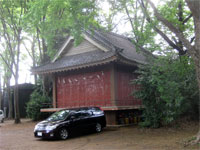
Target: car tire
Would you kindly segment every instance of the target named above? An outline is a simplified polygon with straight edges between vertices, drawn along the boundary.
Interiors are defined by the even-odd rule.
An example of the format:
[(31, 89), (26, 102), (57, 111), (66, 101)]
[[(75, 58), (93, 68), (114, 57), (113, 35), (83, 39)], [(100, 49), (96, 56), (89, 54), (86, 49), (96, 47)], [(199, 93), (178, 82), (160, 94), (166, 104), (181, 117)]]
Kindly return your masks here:
[(4, 121), (4, 119), (2, 119), (1, 122), (2, 124)]
[(65, 128), (61, 128), (59, 131), (59, 137), (61, 140), (65, 140), (69, 137), (69, 133), (67, 129)]
[(102, 130), (102, 125), (100, 123), (96, 123), (95, 127), (95, 131), (98, 133), (100, 133)]

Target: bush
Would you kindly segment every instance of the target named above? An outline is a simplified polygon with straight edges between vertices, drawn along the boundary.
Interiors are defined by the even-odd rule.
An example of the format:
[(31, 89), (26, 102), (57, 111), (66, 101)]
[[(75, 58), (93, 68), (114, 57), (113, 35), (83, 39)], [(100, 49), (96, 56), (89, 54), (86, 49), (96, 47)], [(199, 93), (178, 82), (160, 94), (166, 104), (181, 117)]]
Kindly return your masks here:
[(196, 79), (194, 65), (190, 58), (183, 56), (178, 59), (172, 59), (171, 57), (167, 57), (155, 60), (153, 63), (142, 67), (138, 70), (139, 76), (133, 83), (140, 85), (141, 88), (133, 94), (138, 98), (141, 99), (145, 108), (143, 114), (144, 122), (141, 123), (142, 126), (148, 127), (152, 127), (156, 128), (170, 123), (177, 119), (181, 115), (190, 112), (198, 114), (198, 109), (193, 106), (198, 106), (198, 87)]
[(46, 118), (49, 114), (42, 112), (41, 114), (40, 109), (45, 108), (50, 108), (52, 103), (52, 99), (47, 96), (43, 95), (37, 90), (36, 90), (31, 94), (31, 98), (30, 100), (27, 104), (26, 112), (27, 112), (28, 117), (35, 121), (38, 120), (40, 120)]

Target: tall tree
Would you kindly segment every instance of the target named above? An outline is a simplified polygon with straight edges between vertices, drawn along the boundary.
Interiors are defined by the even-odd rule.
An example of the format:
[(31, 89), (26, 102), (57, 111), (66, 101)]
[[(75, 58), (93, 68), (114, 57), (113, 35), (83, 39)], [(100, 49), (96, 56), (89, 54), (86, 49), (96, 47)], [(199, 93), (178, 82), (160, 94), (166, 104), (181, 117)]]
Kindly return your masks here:
[[(25, 17), (25, 23), (27, 27), (27, 32), (35, 33), (37, 41), (40, 54), (40, 64), (43, 64), (49, 62), (63, 42), (63, 41), (69, 34), (73, 35), (76, 40), (76, 44), (81, 40), (80, 35), (83, 30), (87, 28), (88, 29), (91, 25), (96, 26), (97, 24), (95, 20), (96, 15), (97, 15), (96, 11), (97, 7), (95, 0), (81, 1), (83, 0), (48, 0), (42, 1), (30, 1), (28, 5), (29, 5), (28, 12)], [(46, 75), (43, 78), (43, 83), (46, 93), (49, 93), (49, 79)]]
[[(111, 6), (110, 10), (112, 14), (116, 16), (123, 15), (123, 19), (120, 20), (124, 22), (124, 24), (128, 24), (130, 25), (130, 29), (125, 34), (131, 38), (135, 45), (140, 46), (149, 50), (153, 52), (153, 51), (161, 49), (160, 48), (160, 42), (155, 43), (157, 42), (154, 41), (156, 34), (157, 36), (156, 32), (153, 31), (152, 28), (153, 25), (157, 25), (157, 22), (155, 21), (150, 24), (148, 22), (146, 19), (145, 13), (144, 15), (142, 12), (142, 10), (138, 1), (136, 0), (108, 0), (108, 1)], [(147, 6), (147, 3), (144, 5)]]
[[(192, 15), (190, 11), (189, 13), (186, 8), (187, 7), (183, 0), (177, 0), (173, 1), (169, 1), (164, 5), (160, 6), (160, 11), (163, 16), (163, 17), (168, 18), (169, 22), (173, 23), (173, 25), (177, 27), (185, 36), (186, 38), (190, 39), (189, 41), (191, 44), (194, 40), (193, 30), (192, 26), (193, 26), (191, 19)], [(187, 51), (187, 49), (183, 44), (183, 43), (177, 36), (172, 33), (174, 32), (169, 31), (167, 27), (165, 26), (160, 22), (159, 21), (156, 16), (151, 17), (150, 14), (148, 7), (146, 6), (145, 5), (143, 0), (137, 0), (142, 8), (142, 9), (144, 15), (145, 13), (146, 19), (150, 24), (156, 20), (159, 24), (159, 26), (158, 26), (154, 24), (152, 27), (154, 30), (156, 32), (161, 36), (172, 49), (172, 50), (176, 50), (179, 54), (180, 55), (185, 55)], [(144, 1), (148, 4), (149, 4), (148, 1)]]
[(13, 68), (13, 62), (6, 47), (6, 44), (5, 44), (1, 42), (2, 48), (3, 49), (5, 50), (0, 52), (2, 56), (0, 58), (3, 56), (4, 60), (0, 59), (0, 64), (2, 67), (1, 74), (2, 72), (3, 84), (3, 93), (7, 95), (7, 98), (9, 107), (8, 118), (11, 119), (13, 118), (13, 102), (11, 96), (11, 90), (10, 83), (12, 75), (12, 73), (10, 69)]
[[(38, 59), (40, 56), (38, 52), (38, 48), (36, 38), (37, 37), (33, 34), (29, 35), (27, 35), (29, 36), (24, 39), (27, 39), (22, 42), (24, 47), (26, 50), (28, 54), (32, 61), (32, 65), (30, 66), (35, 67), (36, 67), (39, 62), (39, 59)], [(37, 78), (38, 80), (36, 73), (34, 76), (34, 81), (36, 85), (37, 82)], [(27, 43), (31, 44), (30, 45), (30, 47), (27, 47)]]
[(46, 0), (44, 1), (33, 1), (29, 2), (29, 7), (28, 12), (26, 16), (26, 20), (27, 32), (30, 31), (36, 33), (38, 42), (39, 48), (43, 54), (43, 58), (46, 53), (51, 55), (50, 57), (54, 56), (57, 48), (59, 48), (62, 43), (59, 39), (65, 38), (70, 34), (74, 36), (76, 40), (80, 38), (80, 33), (85, 29), (91, 26), (98, 26), (97, 21), (94, 20), (97, 15), (97, 4), (95, 0), (81, 1), (83, 0)]
[[(164, 26), (160, 23), (149, 9), (150, 7), (147, 1), (139, 0), (108, 0), (112, 6), (112, 10), (117, 10), (125, 16), (123, 21), (129, 23), (132, 30), (132, 34), (129, 34), (133, 41), (137, 46), (141, 46), (151, 51), (158, 51), (163, 52), (163, 50), (167, 51), (172, 50), (176, 50), (180, 55), (184, 55), (186, 53), (186, 49), (178, 38)], [(192, 25), (191, 16), (192, 18), (191, 12), (184, 8), (187, 7), (183, 0), (173, 0), (175, 1), (168, 0), (166, 5), (163, 5), (159, 7), (160, 10), (165, 17), (178, 26), (181, 30), (186, 36), (191, 38), (190, 40), (191, 44), (194, 40), (194, 36), (192, 36)]]
[[(166, 42), (157, 47), (162, 51), (165, 49), (172, 51), (177, 51), (179, 55), (184, 55), (186, 54), (193, 58), (195, 64), (197, 79), (199, 87), (199, 94), (200, 92), (200, 33), (199, 35), (200, 29), (200, 13), (199, 15), (200, 7), (200, 0), (166, 0), (157, 8), (151, 0), (121, 0), (117, 1), (113, 0), (108, 0), (118, 9), (122, 12), (127, 15), (127, 19), (131, 26), (133, 34), (133, 39), (136, 44), (152, 51), (150, 48), (152, 46), (158, 41), (158, 35)], [(197, 136), (196, 141), (200, 141), (200, 130)], [(155, 34), (150, 33), (153, 31), (157, 33), (155, 39)], [(150, 40), (144, 41), (145, 37)], [(139, 32), (141, 28), (144, 29), (140, 32)], [(147, 36), (140, 36), (145, 35)]]
[(21, 49), (20, 49), (22, 38), (22, 19), (26, 11), (26, 1), (22, 1), (8, 0), (10, 1), (5, 0), (1, 0), (0, 3), (0, 22), (2, 29), (3, 34), (3, 38), (4, 38), (7, 50), (12, 61), (13, 65), (13, 67), (6, 63), (7, 62), (5, 57), (1, 54), (0, 55), (1, 58), (5, 63), (12, 74), (14, 78), (15, 82), (14, 91), (14, 98), (15, 118), (15, 123), (20, 123), (20, 118), (18, 102), (18, 86), (19, 70), (19, 66)]
[[(178, 17), (179, 17), (178, 21), (182, 23), (183, 26), (186, 20), (187, 22), (191, 17), (193, 20), (193, 31), (194, 37), (190, 38), (189, 39), (188, 34), (185, 33), (183, 29), (184, 27), (179, 24), (176, 23), (178, 22), (171, 22), (173, 21), (169, 19), (171, 18), (167, 18), (159, 11), (151, 0), (145, 0), (151, 7), (153, 11), (154, 15), (159, 22), (162, 23), (162, 26), (168, 29), (179, 41), (178, 43), (177, 41), (177, 46), (179, 46), (179, 48), (185, 48), (185, 50), (189, 56), (191, 56), (193, 60), (195, 65), (196, 73), (199, 89), (199, 94), (200, 92), (200, 33), (200, 13), (199, 15), (200, 9), (200, 1), (198, 0), (185, 0), (185, 2), (186, 2), (191, 14), (184, 19), (181, 17), (183, 17), (182, 12), (183, 9), (181, 8), (183, 3), (181, 3), (181, 0), (178, 0), (178, 10), (179, 14)], [(199, 131), (196, 137), (195, 143), (200, 141), (200, 131)], [(194, 40), (194, 43), (191, 42)], [(146, 8), (142, 6), (144, 9)], [(173, 46), (169, 44), (171, 46), (174, 48)], [(169, 1), (172, 2), (174, 1)]]

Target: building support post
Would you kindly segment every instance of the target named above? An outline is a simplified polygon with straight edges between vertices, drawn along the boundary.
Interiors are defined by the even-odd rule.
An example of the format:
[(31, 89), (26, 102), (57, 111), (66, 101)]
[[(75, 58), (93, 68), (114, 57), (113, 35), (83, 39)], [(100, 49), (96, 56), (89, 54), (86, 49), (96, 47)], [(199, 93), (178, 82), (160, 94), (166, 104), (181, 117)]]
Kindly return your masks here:
[(112, 64), (111, 67), (111, 101), (113, 106), (117, 106), (117, 77), (116, 74), (117, 76), (114, 64)]
[[(110, 79), (111, 83), (110, 81), (111, 87), (111, 103), (113, 107), (117, 107), (117, 80), (115, 66), (113, 63), (111, 66), (111, 77)], [(112, 110), (110, 111), (105, 111), (106, 119), (107, 123), (111, 125), (116, 125), (117, 123), (117, 112), (116, 110)]]
[(53, 75), (53, 108), (56, 108), (57, 107), (56, 102), (57, 95), (56, 94), (57, 89), (56, 82), (56, 75)]

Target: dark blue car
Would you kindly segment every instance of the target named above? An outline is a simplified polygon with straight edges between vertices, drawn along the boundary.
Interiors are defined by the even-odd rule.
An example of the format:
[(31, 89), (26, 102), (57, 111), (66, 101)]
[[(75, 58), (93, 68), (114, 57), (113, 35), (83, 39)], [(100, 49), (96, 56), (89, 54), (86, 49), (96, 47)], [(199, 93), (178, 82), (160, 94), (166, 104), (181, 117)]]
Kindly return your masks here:
[(35, 127), (34, 132), (35, 137), (42, 138), (52, 138), (54, 137), (59, 138), (63, 140), (67, 139), (71, 133), (75, 131), (86, 130), (91, 130), (91, 129), (97, 132), (101, 132), (102, 130), (106, 125), (106, 121), (104, 113), (99, 107), (83, 107), (85, 108), (65, 109), (61, 110), (51, 115), (50, 117), (43, 121), (38, 123)]

